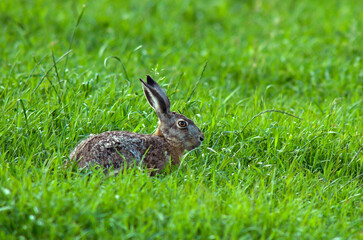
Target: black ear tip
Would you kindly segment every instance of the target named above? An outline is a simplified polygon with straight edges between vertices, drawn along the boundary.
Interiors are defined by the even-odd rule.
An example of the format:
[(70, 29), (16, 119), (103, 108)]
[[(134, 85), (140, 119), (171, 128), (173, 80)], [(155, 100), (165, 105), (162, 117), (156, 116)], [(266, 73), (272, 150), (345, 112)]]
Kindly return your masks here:
[(140, 78), (139, 80), (144, 84), (146, 83), (143, 81), (144, 80)]
[(154, 85), (156, 83), (150, 75), (147, 75), (147, 83), (150, 85)]

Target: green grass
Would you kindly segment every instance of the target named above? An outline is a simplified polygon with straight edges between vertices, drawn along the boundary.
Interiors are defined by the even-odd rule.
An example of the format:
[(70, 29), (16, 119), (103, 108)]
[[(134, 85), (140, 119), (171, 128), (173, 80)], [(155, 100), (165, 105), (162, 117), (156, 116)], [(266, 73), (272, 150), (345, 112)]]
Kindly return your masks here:
[[(307, 239), (363, 239), (363, 233), (363, 32), (363, 2), (359, 0), (285, 1), (217, 1), (110, 1), (104, 0), (87, 2), (82, 16), (82, 1), (19, 1), (1, 0), (0, 5), (0, 239)], [(145, 171), (135, 168), (114, 177), (93, 169), (85, 171), (63, 167), (68, 155), (75, 145), (90, 134), (111, 130), (125, 130), (151, 134), (156, 128), (157, 118), (144, 97), (138, 78), (151, 74), (166, 90), (171, 99), (172, 107), (195, 120), (205, 134), (205, 141), (200, 149), (186, 154), (180, 167), (151, 178)], [(270, 109), (279, 110), (298, 116), (301, 120), (276, 112), (259, 113)]]

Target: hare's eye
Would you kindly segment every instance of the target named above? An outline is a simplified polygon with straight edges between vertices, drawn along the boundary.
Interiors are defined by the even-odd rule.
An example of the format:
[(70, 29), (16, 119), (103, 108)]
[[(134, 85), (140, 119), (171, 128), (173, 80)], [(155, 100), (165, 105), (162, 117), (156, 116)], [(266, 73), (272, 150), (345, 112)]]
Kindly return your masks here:
[(183, 128), (187, 127), (188, 123), (187, 122), (183, 120), (179, 120), (178, 123), (177, 121), (178, 127)]

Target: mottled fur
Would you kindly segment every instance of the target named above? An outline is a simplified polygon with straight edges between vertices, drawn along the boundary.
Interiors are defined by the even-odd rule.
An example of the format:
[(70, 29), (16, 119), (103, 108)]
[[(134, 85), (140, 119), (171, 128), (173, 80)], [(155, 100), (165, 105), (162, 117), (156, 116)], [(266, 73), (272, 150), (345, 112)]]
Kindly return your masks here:
[(172, 165), (179, 165), (185, 149), (191, 150), (199, 146), (204, 138), (203, 134), (193, 121), (183, 115), (174, 112), (170, 112), (170, 103), (168, 98), (165, 93), (157, 83), (149, 76), (147, 76), (147, 83), (140, 79), (143, 84), (144, 93), (149, 103), (155, 110), (159, 118), (159, 125), (154, 135), (120, 131), (111, 131), (91, 136), (77, 145), (68, 158), (77, 162), (78, 166), (82, 168), (94, 165), (106, 168), (112, 167), (119, 170), (126, 163), (127, 165), (140, 164), (157, 171), (163, 170), (170, 160)]

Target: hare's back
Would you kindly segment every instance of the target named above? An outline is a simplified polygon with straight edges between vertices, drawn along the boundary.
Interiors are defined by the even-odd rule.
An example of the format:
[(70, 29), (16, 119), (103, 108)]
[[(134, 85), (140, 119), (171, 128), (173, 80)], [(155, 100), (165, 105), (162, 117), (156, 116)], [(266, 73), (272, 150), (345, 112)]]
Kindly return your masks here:
[(70, 155), (70, 159), (77, 161), (79, 167), (86, 167), (90, 165), (99, 165), (108, 168), (112, 166), (115, 168), (120, 168), (125, 162), (131, 163), (135, 162), (137, 163), (141, 162), (142, 158), (148, 147), (147, 144), (146, 135), (131, 132), (117, 131), (109, 131), (89, 137), (80, 143), (73, 151)]

